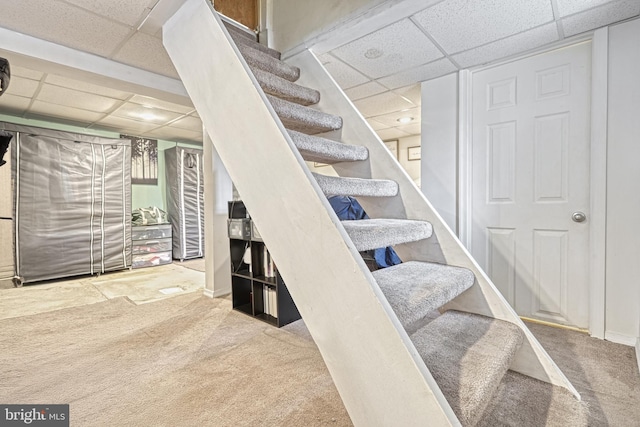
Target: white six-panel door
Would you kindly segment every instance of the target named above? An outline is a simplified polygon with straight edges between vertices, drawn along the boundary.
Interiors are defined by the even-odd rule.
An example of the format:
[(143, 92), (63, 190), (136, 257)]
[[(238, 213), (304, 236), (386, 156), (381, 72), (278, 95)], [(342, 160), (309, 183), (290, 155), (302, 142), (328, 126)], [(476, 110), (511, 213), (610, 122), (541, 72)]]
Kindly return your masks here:
[(471, 252), (520, 315), (588, 329), (589, 279), (589, 202), (591, 42), (584, 42), (579, 44), (475, 72), (472, 81), (473, 128), (472, 137)]

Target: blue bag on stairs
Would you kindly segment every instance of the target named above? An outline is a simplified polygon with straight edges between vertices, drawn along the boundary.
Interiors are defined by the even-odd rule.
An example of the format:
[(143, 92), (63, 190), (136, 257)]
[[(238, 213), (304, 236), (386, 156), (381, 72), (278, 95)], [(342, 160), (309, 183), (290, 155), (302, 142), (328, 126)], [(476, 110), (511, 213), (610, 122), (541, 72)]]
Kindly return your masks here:
[[(354, 220), (369, 219), (369, 217), (356, 199), (350, 196), (332, 196), (327, 199), (340, 220)], [(378, 268), (384, 268), (403, 263), (392, 247), (387, 247), (385, 248), (379, 248), (374, 250), (374, 258)]]

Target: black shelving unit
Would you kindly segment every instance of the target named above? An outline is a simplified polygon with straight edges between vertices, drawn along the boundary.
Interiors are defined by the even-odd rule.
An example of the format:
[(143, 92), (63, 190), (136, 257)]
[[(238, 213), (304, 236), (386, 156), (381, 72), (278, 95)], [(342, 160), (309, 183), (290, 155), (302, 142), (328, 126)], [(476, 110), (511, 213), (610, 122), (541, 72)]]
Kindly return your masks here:
[[(252, 226), (251, 219), (242, 201), (233, 201), (228, 204), (229, 220), (230, 253), (231, 257), (232, 301), (233, 309), (278, 327), (283, 326), (299, 319), (300, 315), (283, 280), (274, 263), (270, 263), (270, 254)], [(247, 251), (250, 255), (250, 264), (244, 261), (249, 261)]]

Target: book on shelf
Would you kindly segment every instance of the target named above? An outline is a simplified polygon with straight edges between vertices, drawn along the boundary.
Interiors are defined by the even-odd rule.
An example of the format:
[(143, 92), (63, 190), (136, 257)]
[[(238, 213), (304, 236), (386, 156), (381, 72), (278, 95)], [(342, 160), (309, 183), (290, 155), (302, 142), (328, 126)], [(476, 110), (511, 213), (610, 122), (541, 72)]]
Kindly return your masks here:
[(263, 310), (264, 314), (269, 315), (273, 317), (277, 317), (277, 298), (276, 289), (264, 284), (263, 287), (263, 306), (264, 304)]
[(269, 297), (268, 286), (267, 286), (263, 284), (263, 306), (264, 304), (263, 310), (264, 314), (270, 315), (270, 310), (269, 312), (270, 307), (269, 302)]
[(275, 265), (268, 250), (266, 246), (263, 246), (262, 256), (263, 274), (266, 278), (271, 278), (275, 277)]
[(277, 298), (276, 289), (274, 288), (269, 288), (270, 296), (270, 302), (271, 306), (270, 313), (271, 311), (273, 317), (277, 317), (278, 308), (277, 305)]

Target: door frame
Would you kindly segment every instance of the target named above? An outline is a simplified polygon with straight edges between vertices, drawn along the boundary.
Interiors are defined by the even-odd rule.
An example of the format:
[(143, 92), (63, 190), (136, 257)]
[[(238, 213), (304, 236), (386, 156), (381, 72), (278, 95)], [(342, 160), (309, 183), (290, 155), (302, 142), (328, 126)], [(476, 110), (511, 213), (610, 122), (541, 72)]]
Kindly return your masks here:
[(458, 81), (458, 185), (458, 223), (459, 237), (466, 248), (471, 248), (471, 239), (472, 215), (470, 210), (472, 197), (472, 129), (473, 123), (472, 106), (472, 85), (474, 73), (539, 54), (548, 52), (590, 40), (592, 44), (591, 76), (590, 161), (590, 213), (589, 258), (590, 262), (588, 287), (589, 295), (589, 331), (592, 337), (604, 339), (605, 331), (605, 302), (606, 208), (607, 136), (608, 72), (608, 27), (604, 27), (586, 35), (514, 58), (471, 69), (460, 70)]

